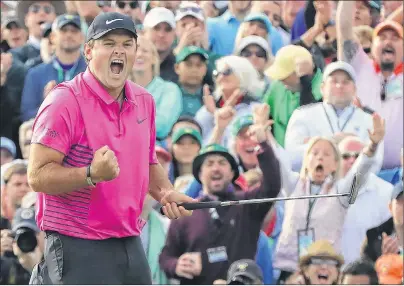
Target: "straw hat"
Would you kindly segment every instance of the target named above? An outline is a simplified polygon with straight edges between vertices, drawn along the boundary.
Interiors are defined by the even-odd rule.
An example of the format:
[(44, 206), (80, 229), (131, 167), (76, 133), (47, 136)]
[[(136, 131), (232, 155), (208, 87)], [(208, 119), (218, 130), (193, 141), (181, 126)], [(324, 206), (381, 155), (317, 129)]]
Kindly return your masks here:
[(318, 240), (312, 244), (308, 247), (307, 254), (301, 257), (299, 261), (300, 268), (301, 267), (308, 265), (311, 258), (316, 257), (329, 258), (337, 260), (339, 262), (339, 266), (344, 264), (344, 258), (336, 252), (336, 251), (330, 242), (326, 240)]

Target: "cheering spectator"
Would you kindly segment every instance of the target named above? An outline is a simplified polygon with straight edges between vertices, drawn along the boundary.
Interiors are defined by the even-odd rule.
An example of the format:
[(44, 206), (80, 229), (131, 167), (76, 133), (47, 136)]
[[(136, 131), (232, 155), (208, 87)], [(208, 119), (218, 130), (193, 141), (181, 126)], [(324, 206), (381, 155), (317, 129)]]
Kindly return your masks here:
[(380, 285), (403, 285), (404, 280), (403, 279), (403, 257), (399, 255), (395, 254), (387, 254), (382, 256), (376, 261), (375, 268), (378, 274)]
[(71, 80), (74, 77), (85, 70), (87, 66), (84, 58), (81, 53), (80, 49), (84, 41), (84, 36), (80, 29), (81, 25), (80, 16), (63, 14), (56, 19), (52, 27), (52, 41), (55, 46), (55, 57), (48, 63), (41, 64), (36, 67), (29, 70), (25, 80), (21, 106), (22, 119), (26, 121), (35, 117), (40, 106), (50, 89), (62, 82)]
[(366, 0), (362, 1), (356, 1), (356, 6), (355, 19), (354, 26), (366, 25), (368, 26), (375, 27), (379, 22), (380, 18), (380, 14), (381, 8), (380, 1)]
[(173, 12), (165, 8), (157, 7), (149, 11), (146, 15), (143, 23), (144, 29), (144, 36), (152, 42), (156, 46), (160, 61), (160, 75), (162, 79), (176, 83), (178, 80), (178, 76), (175, 72), (174, 68), (175, 62), (175, 56), (173, 53), (173, 48), (175, 37), (175, 32), (176, 24)]
[(159, 76), (160, 72), (159, 55), (155, 45), (147, 38), (141, 35), (138, 40), (138, 45), (136, 59), (132, 71), (131, 79), (135, 82), (149, 91), (152, 95), (156, 104), (156, 135), (158, 140), (162, 140), (166, 138), (174, 123), (176, 122), (182, 111), (183, 106), (181, 92), (177, 85), (172, 82), (166, 81)]
[(30, 120), (25, 122), (20, 126), (19, 131), (19, 143), (23, 159), (28, 159), (29, 155), (30, 147), (32, 136), (32, 130), (34, 122), (34, 118)]
[[(359, 190), (357, 198), (354, 204), (349, 209), (346, 216), (342, 236), (342, 253), (346, 262), (349, 263), (359, 258), (360, 254), (361, 246), (366, 237), (366, 231), (381, 224), (390, 218), (391, 214), (386, 207), (390, 201), (391, 196), (393, 189), (392, 185), (377, 177), (375, 174), (371, 173), (365, 180), (364, 184)], [(364, 145), (356, 136), (348, 136), (340, 142), (338, 146), (342, 157), (341, 166), (341, 176), (346, 176), (359, 156)], [(359, 214), (366, 212), (368, 215), (364, 217)]]
[(1, 51), (6, 52), (10, 49), (21, 47), (26, 43), (28, 36), (27, 32), (24, 28), (23, 24), (20, 23), (18, 18), (10, 16), (6, 18), (2, 23), (2, 34)]
[(309, 246), (306, 254), (300, 257), (299, 262), (299, 270), (288, 279), (285, 284), (315, 285), (332, 285), (336, 284), (338, 279), (340, 268), (344, 263), (344, 259), (342, 255), (338, 254), (336, 250), (330, 242), (326, 240), (318, 240)]
[[(310, 140), (306, 149), (300, 175), (289, 170), (281, 163), (284, 186), (283, 190), (288, 195), (299, 196), (303, 195), (334, 194), (345, 192), (351, 189), (356, 177), (356, 187), (359, 188), (363, 185), (371, 167), (375, 162), (375, 153), (384, 135), (384, 122), (376, 113), (373, 117), (373, 131), (369, 131), (370, 143), (362, 151), (356, 163), (345, 177), (341, 178), (339, 173), (340, 165), (340, 154), (332, 140), (322, 137), (315, 137)], [(346, 214), (349, 206), (348, 198), (322, 198), (320, 203), (316, 199), (308, 200), (289, 200), (285, 202), (285, 214), (282, 231), (277, 244), (274, 267), (281, 270), (279, 282), (285, 279), (296, 270), (299, 257), (304, 254), (310, 244), (316, 240), (324, 239), (333, 243), (335, 248), (340, 252), (341, 246), (341, 235)], [(325, 214), (333, 215), (325, 217)]]
[(209, 57), (205, 50), (196, 46), (185, 46), (176, 56), (176, 61), (175, 70), (178, 75), (178, 83), (182, 93), (183, 105), (182, 115), (188, 115), (193, 117), (203, 105), (203, 90), (202, 92), (203, 79), (207, 72)]
[(192, 128), (196, 130), (202, 135), (202, 128), (198, 122), (191, 116), (185, 115), (179, 117), (172, 127), (170, 132), (167, 138), (166, 139), (167, 147), (170, 151), (172, 149), (171, 138), (173, 133), (182, 128), (188, 128), (186, 127)]
[[(324, 72), (321, 90), (324, 98), (324, 102), (310, 105), (295, 110), (292, 115), (288, 124), (285, 137), (285, 148), (292, 160), (292, 169), (296, 170), (300, 169), (302, 157), (302, 154), (307, 147), (307, 143), (312, 136), (335, 136), (341, 133), (351, 133), (357, 136), (365, 143), (369, 138), (368, 130), (372, 129), (372, 117), (361, 109), (352, 105), (352, 101), (355, 95), (357, 81), (355, 71), (349, 64), (342, 62), (335, 62), (328, 65)], [(380, 169), (383, 159), (383, 142), (380, 142), (376, 157), (376, 161), (372, 168), (372, 172), (377, 173)], [(312, 124), (315, 120), (316, 124)]]
[(116, 12), (130, 16), (135, 23), (135, 25), (141, 25), (144, 19), (144, 15), (142, 13), (140, 5), (140, 1), (136, 0), (114, 0), (116, 1), (112, 1), (111, 5), (112, 9)]
[(374, 30), (372, 48), (372, 56), (373, 60), (369, 58), (356, 40), (353, 32), (353, 28), (355, 8), (355, 2), (349, 1), (340, 1), (338, 7), (336, 19), (338, 38), (338, 56), (340, 60), (343, 60), (351, 64), (355, 70), (357, 75), (357, 95), (361, 102), (362, 106), (367, 106), (379, 113), (386, 121), (386, 139), (384, 153), (383, 169), (391, 169), (400, 166), (398, 155), (403, 145), (403, 46), (403, 27), (398, 23), (389, 21), (380, 23)]
[(97, 5), (97, 1), (87, 1), (73, 0), (75, 7), (77, 12), (80, 16), (83, 24), (82, 29), (83, 32), (86, 33), (88, 28), (96, 17), (98, 15), (102, 12), (102, 8)]
[[(282, 1), (282, 18), (283, 22), (282, 23), (283, 29), (287, 31), (288, 33), (292, 29), (299, 11), (303, 11), (306, 1), (300, 0), (296, 1)], [(292, 37), (291, 40), (295, 40)]]
[(362, 47), (363, 51), (371, 58), (372, 58), (371, 48), (373, 40), (373, 29), (369, 26), (362, 25), (360, 26), (355, 26), (353, 30), (357, 39)]
[(17, 60), (21, 61), (28, 69), (42, 62), (40, 55), (41, 24), (46, 23), (52, 23), (58, 14), (59, 15), (65, 13), (64, 1), (18, 1), (17, 14), (19, 21), (27, 26), (29, 35), (28, 41), (24, 46), (14, 49), (11, 51)]
[(275, 61), (267, 71), (268, 76), (273, 81), (269, 90), (265, 96), (265, 101), (271, 108), (272, 117), (274, 121), (274, 137), (281, 146), (284, 146), (286, 129), (290, 118), (295, 109), (300, 106), (319, 101), (322, 96), (320, 90), (322, 75), (321, 70), (314, 66), (313, 60), (309, 51), (302, 47), (293, 45), (289, 45), (282, 48), (275, 57)]
[(15, 159), (17, 154), (16, 146), (12, 140), (6, 137), (1, 137), (0, 139), (1, 143), (0, 148), (1, 155), (0, 160), (0, 166), (2, 166), (5, 164), (9, 163)]
[(265, 75), (265, 71), (270, 65), (273, 61), (273, 57), (270, 51), (268, 43), (264, 38), (257, 36), (248, 36), (241, 39), (239, 43), (236, 47), (235, 55), (247, 58), (255, 68), (259, 74), (262, 82), (262, 86), (264, 86), (262, 94), (266, 94), (270, 87), (270, 82), (269, 77)]
[[(205, 105), (197, 112), (195, 118), (203, 128), (203, 142), (209, 142), (214, 128), (214, 111), (218, 108), (225, 106), (234, 106), (236, 111), (237, 117), (252, 113), (252, 106), (258, 104), (258, 100), (261, 96), (263, 87), (260, 84), (258, 73), (250, 62), (244, 58), (236, 56), (229, 56), (221, 58), (217, 62), (217, 71), (215, 72), (216, 80), (216, 88), (212, 97), (208, 87), (204, 86), (204, 101)], [(228, 126), (223, 137), (222, 145), (227, 146), (232, 127)]]
[(379, 283), (377, 272), (376, 272), (372, 263), (366, 260), (359, 259), (352, 262), (346, 265), (342, 268), (339, 280), (339, 285), (378, 285)]

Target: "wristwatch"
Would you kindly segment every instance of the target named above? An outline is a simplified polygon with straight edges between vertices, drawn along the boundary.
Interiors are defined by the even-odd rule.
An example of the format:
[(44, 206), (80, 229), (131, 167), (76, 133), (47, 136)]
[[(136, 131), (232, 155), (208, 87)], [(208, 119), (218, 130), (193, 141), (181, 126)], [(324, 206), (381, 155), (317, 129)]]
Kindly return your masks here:
[(94, 184), (91, 178), (91, 165), (89, 165), (86, 170), (87, 170), (86, 172), (86, 176), (87, 184), (90, 186), (94, 187), (96, 186), (95, 182)]

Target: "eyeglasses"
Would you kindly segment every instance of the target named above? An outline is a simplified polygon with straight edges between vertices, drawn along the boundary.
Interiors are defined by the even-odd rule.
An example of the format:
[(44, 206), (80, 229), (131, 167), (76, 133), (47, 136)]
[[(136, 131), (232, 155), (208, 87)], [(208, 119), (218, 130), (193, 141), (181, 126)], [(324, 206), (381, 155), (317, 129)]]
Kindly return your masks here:
[(243, 57), (249, 58), (250, 57), (253, 55), (254, 55), (259, 58), (267, 58), (267, 55), (265, 51), (266, 50), (260, 49), (258, 51), (254, 52), (247, 49), (245, 49), (239, 54)]
[(367, 54), (369, 54), (371, 52), (371, 48), (369, 47), (367, 48), (363, 48), (363, 51)]
[(41, 9), (47, 14), (50, 14), (54, 12), (54, 7), (50, 5), (47, 5), (43, 6), (38, 4), (34, 4), (29, 7), (29, 12), (35, 13), (36, 14), (37, 12), (38, 14)]
[(216, 79), (219, 75), (228, 76), (232, 74), (233, 74), (233, 70), (230, 68), (228, 68), (222, 71), (214, 70), (213, 73), (213, 77)]
[(135, 9), (139, 7), (139, 5), (138, 1), (133, 1), (129, 3), (117, 1), (116, 3), (118, 7), (118, 8), (123, 9), (125, 8), (127, 4), (129, 5), (131, 9)]
[(310, 264), (315, 265), (325, 265), (332, 266), (336, 266), (340, 263), (337, 260), (329, 258), (313, 258), (310, 260)]
[(346, 152), (342, 154), (341, 155), (344, 160), (345, 160), (349, 159), (353, 157), (356, 159), (359, 157), (360, 153), (358, 152)]
[(188, 12), (199, 13), (197, 14), (201, 13), (202, 9), (199, 7), (180, 7), (177, 12), (184, 13)]

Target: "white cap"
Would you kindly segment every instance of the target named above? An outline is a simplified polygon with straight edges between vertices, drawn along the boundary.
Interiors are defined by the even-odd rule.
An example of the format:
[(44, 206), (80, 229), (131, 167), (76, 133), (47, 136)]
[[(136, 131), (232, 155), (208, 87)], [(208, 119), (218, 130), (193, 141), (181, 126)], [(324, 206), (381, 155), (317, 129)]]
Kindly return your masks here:
[(338, 62), (333, 62), (327, 65), (323, 73), (323, 81), (327, 81), (326, 80), (330, 75), (336, 71), (343, 71), (347, 73), (354, 83), (356, 83), (356, 73), (353, 67), (349, 64), (343, 61), (336, 61)]
[(187, 1), (183, 1), (179, 7), (176, 12), (175, 20), (178, 21), (187, 16), (190, 16), (195, 18), (201, 21), (205, 21), (205, 19), (202, 8), (196, 3)]
[(162, 7), (158, 7), (151, 9), (145, 16), (143, 24), (144, 28), (152, 28), (161, 23), (168, 23), (174, 30), (176, 26), (174, 13), (169, 10), (169, 9)]
[(264, 38), (258, 36), (252, 35), (253, 36), (248, 36), (241, 39), (238, 46), (236, 47), (235, 52), (236, 55), (240, 55), (241, 51), (245, 49), (248, 46), (252, 44), (258, 45), (259, 46), (264, 49), (267, 53), (270, 53), (270, 49), (269, 44)]

